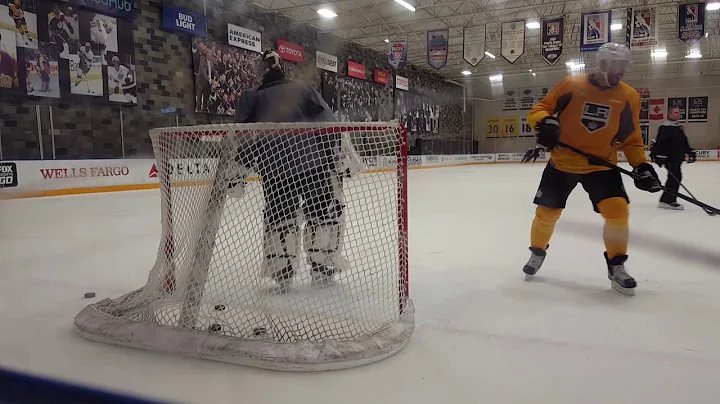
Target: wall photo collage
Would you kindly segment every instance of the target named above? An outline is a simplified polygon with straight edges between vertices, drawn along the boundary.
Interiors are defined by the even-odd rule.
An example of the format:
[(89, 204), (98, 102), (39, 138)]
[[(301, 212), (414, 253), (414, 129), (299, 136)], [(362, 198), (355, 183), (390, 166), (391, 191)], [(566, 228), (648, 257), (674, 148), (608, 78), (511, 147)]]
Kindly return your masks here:
[(58, 1), (20, 0), (0, 0), (0, 96), (7, 95), (57, 98), (79, 101), (77, 97), (91, 97), (109, 102), (136, 105), (137, 99), (133, 29), (132, 21), (108, 16), (76, 7), (69, 3)]

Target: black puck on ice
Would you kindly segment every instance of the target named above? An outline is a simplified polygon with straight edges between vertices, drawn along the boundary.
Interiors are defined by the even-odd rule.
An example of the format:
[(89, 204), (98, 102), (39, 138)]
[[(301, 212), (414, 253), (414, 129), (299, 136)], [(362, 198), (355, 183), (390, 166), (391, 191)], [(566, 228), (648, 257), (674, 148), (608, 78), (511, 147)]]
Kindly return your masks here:
[(219, 324), (212, 324), (209, 329), (210, 332), (218, 332), (222, 331), (222, 326)]
[(84, 298), (92, 298), (96, 297), (96, 293), (92, 292), (89, 292), (84, 294)]
[(265, 327), (255, 327), (253, 330), (254, 337), (255, 336), (265, 336), (267, 333), (267, 331)]

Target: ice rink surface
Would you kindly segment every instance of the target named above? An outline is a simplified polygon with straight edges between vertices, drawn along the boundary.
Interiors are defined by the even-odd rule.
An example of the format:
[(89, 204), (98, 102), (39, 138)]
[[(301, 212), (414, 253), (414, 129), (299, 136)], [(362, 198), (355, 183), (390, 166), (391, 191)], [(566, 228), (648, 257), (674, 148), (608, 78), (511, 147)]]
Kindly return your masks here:
[[(601, 234), (602, 220), (593, 210), (581, 187), (576, 188), (556, 230), (547, 259), (536, 281), (525, 282), (521, 269), (528, 257), (529, 228), (534, 212), (532, 201), (543, 166), (539, 165), (488, 165), (413, 171), (409, 175), (410, 249), (410, 290), (416, 306), (417, 329), (407, 348), (389, 359), (360, 368), (324, 373), (280, 373), (91, 342), (78, 336), (71, 325), (76, 314), (91, 301), (118, 296), (143, 285), (154, 262), (160, 237), (159, 191), (146, 191), (8, 201), (0, 202), (0, 366), (175, 402), (194, 403), (547, 403), (716, 403), (720, 394), (720, 245), (718, 241), (720, 219), (687, 204), (685, 212), (657, 210), (658, 194), (641, 193), (626, 179), (631, 199), (631, 242), (627, 269), (639, 281), (636, 297), (626, 297), (611, 290), (606, 275)], [(714, 206), (720, 205), (720, 162), (684, 165), (685, 183), (696, 196)], [(83, 299), (84, 292), (97, 292), (97, 299)]]

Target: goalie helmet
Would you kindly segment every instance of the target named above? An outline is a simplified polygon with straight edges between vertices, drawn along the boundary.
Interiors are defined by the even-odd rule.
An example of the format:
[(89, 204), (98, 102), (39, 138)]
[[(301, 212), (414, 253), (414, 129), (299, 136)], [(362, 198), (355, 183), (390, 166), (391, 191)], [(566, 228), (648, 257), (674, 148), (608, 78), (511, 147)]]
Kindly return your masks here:
[(257, 73), (262, 77), (264, 77), (273, 70), (278, 70), (284, 74), (284, 69), (280, 55), (273, 49), (266, 49), (262, 54), (257, 66)]
[(601, 46), (597, 52), (596, 59), (598, 73), (604, 78), (606, 83), (611, 86), (616, 86), (625, 74), (631, 62), (631, 54), (629, 49), (624, 45), (616, 43), (606, 43)]

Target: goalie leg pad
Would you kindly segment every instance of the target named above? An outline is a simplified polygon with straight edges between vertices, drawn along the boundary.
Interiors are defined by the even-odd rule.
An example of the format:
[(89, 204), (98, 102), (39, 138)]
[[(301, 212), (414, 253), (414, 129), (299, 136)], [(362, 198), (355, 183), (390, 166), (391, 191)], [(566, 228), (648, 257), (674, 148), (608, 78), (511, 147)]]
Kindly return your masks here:
[[(327, 180), (318, 182), (317, 192), (308, 189), (311, 193), (305, 201), (305, 218), (307, 222), (304, 230), (303, 241), (307, 256), (307, 260), (313, 270), (330, 276), (337, 272), (347, 269), (349, 264), (342, 254), (345, 228), (345, 203), (341, 184), (337, 176), (331, 174)], [(323, 183), (330, 186), (322, 186)]]
[(277, 281), (291, 279), (294, 275), (294, 264), (299, 248), (299, 233), (296, 220), (293, 219), (280, 225), (270, 226), (266, 227), (264, 239), (264, 262), (262, 273), (263, 277), (270, 277)]
[(300, 234), (297, 217), (299, 201), (294, 189), (292, 181), (268, 179), (263, 184), (266, 205), (264, 215), (264, 258), (261, 276), (270, 277), (278, 281), (291, 279), (295, 272), (293, 266), (296, 261), (297, 254), (300, 248)]

